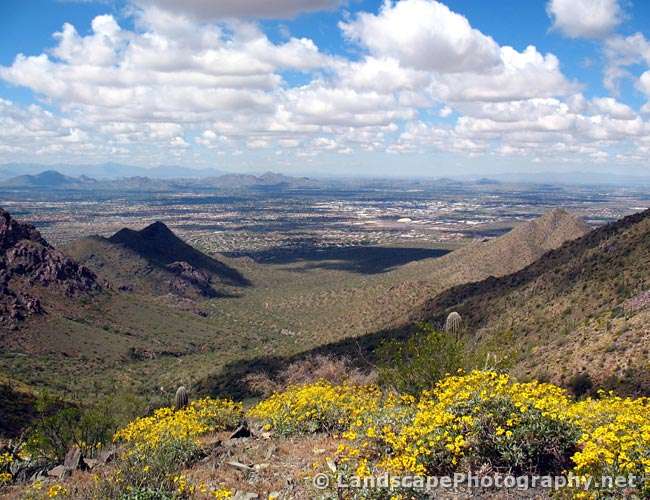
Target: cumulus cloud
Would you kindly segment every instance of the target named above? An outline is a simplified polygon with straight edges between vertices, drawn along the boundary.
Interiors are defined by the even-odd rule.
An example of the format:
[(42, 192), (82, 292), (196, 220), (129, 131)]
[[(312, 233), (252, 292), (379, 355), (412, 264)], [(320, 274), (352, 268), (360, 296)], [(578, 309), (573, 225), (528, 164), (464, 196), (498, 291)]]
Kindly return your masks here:
[(442, 75), (437, 80), (440, 86), (439, 92), (443, 98), (454, 101), (501, 101), (516, 100), (563, 95), (567, 95), (576, 90), (576, 85), (566, 80), (559, 67), (559, 60), (552, 54), (543, 55), (533, 46), (527, 47), (523, 52), (519, 52), (511, 47), (505, 46), (500, 48), (500, 56), (501, 66), (493, 71), (484, 73), (473, 73), (458, 75)]
[[(339, 24), (347, 38), (367, 49), (369, 54), (364, 60), (349, 67), (346, 76), (353, 85), (382, 90), (425, 88), (429, 85), (434, 97), (447, 100), (505, 100), (569, 94), (577, 89), (561, 73), (558, 59), (552, 54), (541, 54), (533, 45), (520, 52), (508, 46), (501, 47), (490, 37), (473, 28), (465, 17), (453, 12), (446, 6), (434, 0), (402, 0), (396, 3), (387, 0), (378, 14), (361, 13), (354, 20)], [(346, 71), (339, 69), (340, 75)]]
[[(618, 94), (618, 84), (621, 79), (628, 78), (634, 78), (628, 69), (631, 66), (639, 64), (650, 67), (650, 41), (641, 33), (637, 33), (625, 37), (618, 35), (610, 37), (605, 41), (604, 48), (607, 64), (605, 69), (604, 86), (614, 94)], [(641, 81), (637, 81), (637, 87), (643, 89), (643, 85)]]
[(136, 0), (136, 3), (144, 7), (156, 6), (167, 11), (188, 15), (200, 20), (211, 20), (227, 18), (238, 18), (242, 17), (283, 19), (292, 18), (301, 13), (335, 9), (340, 4), (340, 0), (215, 0)]
[[(182, 14), (159, 1), (133, 13), (133, 28), (109, 15), (95, 17), (90, 32), (67, 23), (54, 36), (56, 45), (39, 55), (17, 55), (12, 64), (0, 68), (0, 78), (12, 84), (27, 87), (48, 103), (48, 110), (40, 106), (22, 107), (0, 99), (0, 159), (38, 155), (50, 158), (82, 158), (86, 161), (126, 158), (145, 163), (165, 162), (169, 157), (193, 159), (253, 154), (260, 158), (281, 153), (283, 158), (311, 159), (355, 152), (428, 153), (439, 151), (460, 155), (526, 156), (540, 160), (549, 157), (601, 161), (604, 157), (632, 158), (650, 150), (648, 123), (631, 107), (612, 97), (584, 98), (579, 85), (566, 79), (556, 55), (543, 53), (532, 45), (521, 51), (497, 44), (491, 37), (472, 27), (466, 18), (434, 0), (387, 0), (377, 13), (359, 13), (339, 25), (347, 42), (362, 48), (358, 58), (327, 55), (309, 38), (286, 37), (280, 42), (272, 41), (257, 23), (240, 19), (223, 19), (216, 11), (200, 13), (199, 6), (206, 9), (247, 8), (248, 3), (190, 2)], [(632, 64), (650, 61), (650, 45), (641, 33), (627, 37), (610, 36), (605, 43), (607, 59), (623, 73)], [(650, 75), (645, 73), (635, 82), (638, 89), (650, 96)], [(316, 6), (316, 2), (265, 3), (280, 10), (283, 5)], [(287, 73), (302, 73), (299, 85), (288, 82)]]
[(611, 32), (614, 28), (620, 24), (623, 18), (623, 12), (618, 0), (550, 0), (547, 5), (547, 11), (553, 22), (553, 28), (572, 38), (602, 38)]
[(80, 37), (69, 23), (56, 36), (59, 43), (51, 52), (53, 57), (43, 54), (32, 56), (18, 55), (10, 67), (0, 67), (0, 77), (11, 83), (27, 87), (49, 98), (58, 100), (65, 108), (83, 110), (84, 115), (94, 117), (99, 121), (120, 119), (139, 120), (195, 121), (204, 115), (216, 112), (249, 110), (273, 112), (273, 103), (269, 91), (278, 87), (282, 79), (278, 71), (313, 69), (328, 64), (328, 57), (322, 55), (311, 40), (293, 38), (282, 44), (275, 45), (254, 25), (237, 22), (231, 35), (216, 26), (195, 27), (190, 37), (175, 37), (157, 29), (160, 25), (148, 18), (144, 34), (122, 31), (111, 16), (100, 16), (93, 21), (93, 33)]
[(402, 0), (395, 3), (389, 0), (383, 4), (380, 14), (360, 13), (354, 21), (339, 24), (348, 39), (355, 41), (365, 47), (375, 56), (396, 58), (403, 66), (421, 70), (448, 72), (486, 71), (500, 64), (499, 48), (496, 42), (490, 37), (473, 28), (465, 17), (450, 10), (447, 6), (434, 0)]
[(587, 160), (597, 162), (606, 157), (608, 149), (619, 148), (618, 158), (628, 158), (640, 152), (650, 131), (650, 126), (623, 104), (609, 98), (596, 98), (590, 101), (578, 94), (565, 101), (554, 98), (542, 98), (505, 102), (460, 103), (457, 110), (461, 115), (454, 126), (445, 126), (418, 122), (407, 127), (390, 151), (395, 152), (412, 152), (427, 146), (442, 151), (471, 155), (482, 154), (493, 154), (497, 156), (517, 156), (535, 158), (551, 158), (563, 161)]

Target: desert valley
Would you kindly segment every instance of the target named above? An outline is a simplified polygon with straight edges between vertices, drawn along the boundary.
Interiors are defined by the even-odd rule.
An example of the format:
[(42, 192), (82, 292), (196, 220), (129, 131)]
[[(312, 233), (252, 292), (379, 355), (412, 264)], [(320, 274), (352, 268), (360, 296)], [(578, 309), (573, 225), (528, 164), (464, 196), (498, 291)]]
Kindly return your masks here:
[[(397, 181), (359, 181), (354, 192), (341, 185), (267, 175), (237, 180), (231, 176), (224, 187), (216, 177), (209, 192), (188, 187), (181, 197), (165, 189), (152, 192), (109, 186), (98, 204), (82, 189), (66, 185), (17, 185), (18, 181), (4, 181), (2, 221), (2, 332), (3, 434), (16, 437), (55, 410), (39, 408), (39, 393), (77, 408), (120, 407), (111, 423), (167, 405), (181, 385), (196, 398), (203, 396), (254, 403), (275, 390), (320, 380), (342, 383), (350, 377), (410, 391), (428, 382), (390, 371), (395, 364), (402, 370), (419, 369), (423, 323), (443, 331), (449, 313), (459, 313), (463, 322), (462, 369), (490, 367), (520, 380), (541, 380), (566, 388), (580, 398), (603, 389), (634, 397), (648, 394), (648, 279), (645, 271), (650, 214), (640, 209), (647, 197), (643, 188), (583, 187), (569, 195), (567, 186), (431, 181), (404, 188)], [(305, 452), (271, 471), (248, 472), (228, 464), (264, 450), (249, 436), (214, 460), (236, 491), (275, 489), (291, 496), (311, 494), (300, 484), (278, 485), (278, 476), (300, 468)], [(29, 465), (31, 475), (48, 468), (44, 461)], [(395, 345), (414, 343), (404, 360)], [(136, 213), (133, 204), (120, 201), (123, 197), (138, 198)], [(331, 437), (318, 446), (332, 447)]]
[(0, 499), (15, 500), (448, 500), (569, 500), (650, 499), (650, 2), (646, 0), (69, 0), (1, 0), (0, 9)]

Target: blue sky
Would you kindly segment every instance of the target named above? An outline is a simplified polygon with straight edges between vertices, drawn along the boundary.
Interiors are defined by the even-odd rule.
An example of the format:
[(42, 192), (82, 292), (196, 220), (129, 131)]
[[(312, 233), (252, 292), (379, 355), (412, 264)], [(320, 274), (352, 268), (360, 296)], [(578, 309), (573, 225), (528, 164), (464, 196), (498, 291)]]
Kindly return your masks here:
[(0, 6), (0, 162), (76, 163), (121, 162), (150, 166), (169, 163), (243, 171), (271, 169), (291, 173), (446, 175), (452, 173), (486, 174), (514, 170), (601, 170), (627, 172), (645, 172), (650, 146), (650, 2), (635, 0), (454, 1), (416, 0), (387, 1), (283, 0), (272, 2), (223, 0), (212, 5), (198, 0), (62, 1), (3, 1)]

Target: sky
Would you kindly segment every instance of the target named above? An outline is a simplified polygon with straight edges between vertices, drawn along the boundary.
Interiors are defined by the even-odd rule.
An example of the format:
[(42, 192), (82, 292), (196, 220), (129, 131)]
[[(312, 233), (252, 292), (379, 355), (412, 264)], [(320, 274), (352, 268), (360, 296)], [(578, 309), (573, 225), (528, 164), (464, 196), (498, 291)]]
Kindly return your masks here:
[(87, 164), (114, 162), (144, 166), (177, 165), (244, 172), (270, 170), (298, 174), (431, 176), (536, 171), (596, 171), (648, 174), (650, 153), (650, 3), (646, 0), (446, 0), (183, 0), (3, 0), (0, 4), (0, 163)]

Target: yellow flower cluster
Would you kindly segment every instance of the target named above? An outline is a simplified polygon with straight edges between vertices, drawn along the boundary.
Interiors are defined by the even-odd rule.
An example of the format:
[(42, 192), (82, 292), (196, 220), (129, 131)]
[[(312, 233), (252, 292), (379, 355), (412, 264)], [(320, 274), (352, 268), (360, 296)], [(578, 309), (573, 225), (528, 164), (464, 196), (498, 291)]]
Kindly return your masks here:
[(363, 415), (376, 410), (379, 406), (381, 399), (381, 391), (377, 386), (335, 385), (325, 381), (319, 381), (312, 384), (293, 386), (280, 393), (275, 394), (255, 406), (249, 411), (248, 416), (263, 422), (267, 430), (273, 429), (280, 434), (289, 434), (303, 432), (329, 432), (341, 430), (348, 428), (351, 422)]
[[(534, 382), (525, 384), (513, 383), (507, 375), (484, 371), (474, 371), (468, 374), (446, 377), (432, 390), (423, 392), (417, 402), (402, 399), (400, 403), (365, 416), (361, 421), (353, 422), (350, 430), (342, 435), (350, 442), (342, 447), (343, 461), (353, 461), (359, 457), (372, 460), (378, 469), (394, 472), (420, 474), (450, 472), (458, 467), (472, 441), (478, 438), (478, 420), (487, 418), (495, 424), (489, 429), (496, 448), (505, 448), (513, 437), (513, 431), (530, 410), (534, 410), (542, 417), (548, 419), (565, 419), (570, 400), (564, 390), (552, 385)], [(486, 405), (500, 401), (500, 406), (486, 410)], [(361, 462), (365, 471), (368, 463)]]
[(393, 394), (383, 395), (377, 386), (338, 386), (324, 382), (292, 387), (261, 402), (249, 412), (249, 416), (263, 421), (268, 428), (283, 434), (302, 432), (341, 431), (344, 442), (339, 448), (339, 460), (344, 470), (359, 476), (386, 471), (394, 473), (433, 474), (447, 473), (488, 462), (523, 471), (538, 467), (538, 459), (546, 461), (550, 470), (566, 472), (573, 466), (573, 472), (581, 476), (624, 475), (650, 476), (650, 400), (623, 398), (601, 393), (598, 398), (575, 402), (565, 390), (555, 385), (536, 382), (516, 383), (508, 375), (489, 371), (473, 371), (444, 378), (432, 389), (415, 398)]
[(202, 481), (197, 484), (193, 483), (188, 477), (183, 474), (174, 477), (173, 481), (176, 486), (176, 492), (182, 496), (190, 496), (194, 498), (214, 498), (224, 500), (233, 498), (234, 494), (233, 490), (221, 487), (215, 487), (203, 481)]
[(13, 477), (9, 469), (14, 460), (13, 456), (9, 452), (5, 452), (0, 455), (0, 486), (2, 486), (10, 483)]
[(7, 452), (3, 452), (5, 453), (0, 454), (0, 468), (6, 467), (6, 466), (11, 464), (14, 460), (12, 455)]
[(598, 400), (588, 399), (574, 404), (570, 410), (570, 417), (580, 424), (582, 432), (579, 442), (581, 450), (573, 456), (576, 472), (582, 475), (597, 475), (650, 477), (650, 399), (646, 398), (633, 399), (617, 397), (611, 394), (602, 394)]
[(186, 481), (185, 476), (178, 476), (178, 471), (192, 463), (200, 454), (200, 437), (211, 432), (233, 429), (243, 418), (243, 405), (227, 400), (206, 398), (192, 402), (189, 406), (177, 411), (171, 408), (162, 408), (155, 411), (153, 415), (137, 419), (116, 433), (113, 440), (126, 444), (107, 487), (112, 488), (118, 492), (127, 491), (134, 485), (177, 492), (186, 496), (194, 494), (195, 485)]
[(64, 496), (68, 494), (68, 490), (63, 485), (59, 483), (55, 483), (48, 488), (47, 493), (47, 497), (50, 498), (55, 498)]
[(239, 422), (243, 415), (242, 405), (228, 400), (205, 398), (193, 402), (186, 408), (176, 411), (171, 408), (162, 408), (155, 411), (153, 415), (136, 419), (114, 435), (114, 441), (120, 441), (130, 444), (134, 452), (141, 453), (147, 453), (166, 444), (171, 441), (195, 440), (200, 436), (207, 433), (231, 428)]

